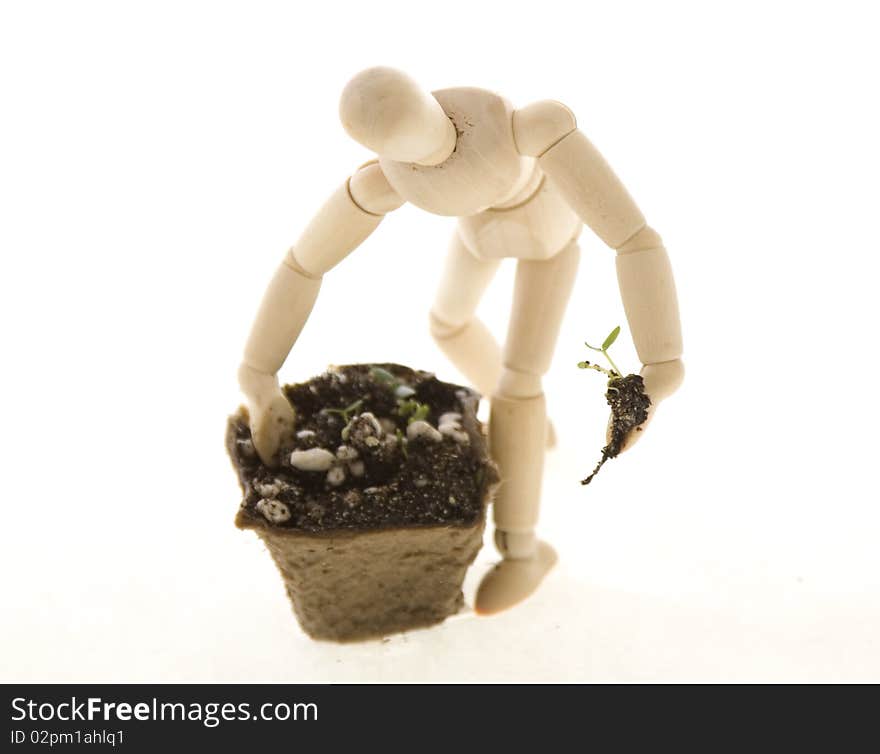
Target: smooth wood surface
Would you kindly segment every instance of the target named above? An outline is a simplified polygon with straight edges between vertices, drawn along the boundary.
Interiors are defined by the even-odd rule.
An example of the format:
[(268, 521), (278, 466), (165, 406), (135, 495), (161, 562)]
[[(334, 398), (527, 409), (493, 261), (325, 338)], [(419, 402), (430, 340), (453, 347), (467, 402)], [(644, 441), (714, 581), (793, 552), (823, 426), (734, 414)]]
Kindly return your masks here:
[(377, 228), (384, 215), (366, 212), (352, 199), (347, 180), (327, 201), (313, 218), (296, 243), (288, 252), (288, 256), (295, 266), (316, 277), (320, 277), (335, 266), (357, 247)]
[(531, 160), (518, 152), (513, 138), (512, 121), (513, 107), (507, 100), (489, 91), (475, 88), (454, 88), (434, 92), (434, 96), (455, 125), (457, 139), (454, 151), (443, 163), (433, 166), (420, 165), (396, 160), (379, 154), (380, 164), (389, 182), (405, 200), (433, 214), (457, 217), (473, 215), (509, 198), (530, 178)]
[(546, 410), (545, 395), (541, 394), (528, 398), (509, 398), (494, 394), (491, 402), (489, 428), (490, 451), (500, 470), (502, 480), (495, 494), (493, 505), (493, 518), (498, 529), (507, 532), (533, 532), (538, 520), (541, 497), (540, 492), (545, 452)]
[(503, 362), (505, 367), (537, 376), (543, 375), (549, 369), (564, 314), (575, 281), (580, 255), (579, 245), (572, 241), (566, 248), (550, 259), (541, 261), (521, 260), (517, 266), (513, 303), (503, 355)]
[(381, 66), (368, 69), (355, 76), (346, 86), (340, 98), (339, 115), (345, 129), (351, 137), (371, 150), (394, 160), (425, 165), (434, 165), (445, 161), (455, 147), (456, 137), (455, 129), (440, 104), (407, 75), (399, 70)]
[(576, 129), (542, 155), (539, 160), (542, 169), (556, 183), (565, 199), (587, 225), (610, 247), (616, 248), (630, 238), (645, 225), (645, 219), (626, 189), (603, 157), (582, 132)]
[(577, 127), (576, 118), (569, 108), (559, 102), (552, 100), (543, 100), (514, 111), (513, 120), (514, 137), (520, 154), (539, 157)]
[(450, 244), (435, 300), (430, 313), (430, 330), (437, 344), (446, 355), (472, 383), (482, 395), (489, 396), (497, 384), (501, 370), (501, 352), (498, 343), (486, 327), (474, 314), (487, 287), (496, 274), (500, 260), (480, 260), (467, 249), (459, 235), (455, 232)]
[(353, 201), (364, 211), (376, 215), (383, 215), (400, 207), (404, 202), (387, 180), (376, 159), (360, 167), (349, 180), (348, 184), (349, 192)]
[(660, 245), (652, 248), (616, 256), (617, 276), (628, 323), (639, 358), (644, 365), (678, 359), (682, 354), (683, 346), (678, 305), (671, 263), (664, 247)]
[(459, 220), (459, 232), (466, 245), (476, 256), (486, 259), (496, 259), (514, 257), (518, 259), (545, 260), (554, 256), (582, 231), (583, 224), (581, 220), (564, 199), (557, 187), (538, 170), (539, 182), (532, 194), (522, 203), (505, 209), (493, 208)]

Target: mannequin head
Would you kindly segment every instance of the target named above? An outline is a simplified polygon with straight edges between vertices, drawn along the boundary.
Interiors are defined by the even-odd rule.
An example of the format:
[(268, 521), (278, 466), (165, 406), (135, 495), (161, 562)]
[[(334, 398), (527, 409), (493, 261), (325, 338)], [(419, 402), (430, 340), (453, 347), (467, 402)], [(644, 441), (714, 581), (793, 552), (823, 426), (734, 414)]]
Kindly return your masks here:
[(436, 165), (446, 160), (455, 147), (456, 135), (455, 127), (434, 97), (424, 91), (407, 75), (395, 69), (384, 67), (374, 67), (357, 74), (345, 87), (341, 96), (339, 112), (343, 126), (351, 137), (380, 156), (403, 162), (411, 162), (426, 165)]

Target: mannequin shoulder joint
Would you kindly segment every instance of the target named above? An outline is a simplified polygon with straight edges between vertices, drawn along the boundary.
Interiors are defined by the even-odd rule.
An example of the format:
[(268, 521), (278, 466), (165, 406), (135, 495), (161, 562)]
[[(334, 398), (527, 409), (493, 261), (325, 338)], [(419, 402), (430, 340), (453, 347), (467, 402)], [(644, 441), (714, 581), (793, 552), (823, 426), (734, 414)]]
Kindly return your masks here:
[(373, 160), (363, 165), (350, 177), (348, 184), (349, 192), (353, 201), (363, 210), (371, 214), (382, 215), (400, 207), (404, 202), (388, 181), (377, 161)]
[(513, 117), (514, 138), (519, 152), (524, 155), (538, 157), (559, 141), (577, 128), (575, 116), (569, 108), (556, 100), (542, 100), (515, 111)]

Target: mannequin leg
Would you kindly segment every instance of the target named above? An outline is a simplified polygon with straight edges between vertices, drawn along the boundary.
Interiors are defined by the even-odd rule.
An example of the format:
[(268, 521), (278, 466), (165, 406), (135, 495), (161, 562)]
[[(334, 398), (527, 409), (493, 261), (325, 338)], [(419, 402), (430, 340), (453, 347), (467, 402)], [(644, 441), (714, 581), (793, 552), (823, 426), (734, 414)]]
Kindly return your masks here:
[(492, 395), (489, 433), (491, 454), (500, 468), (502, 480), (494, 500), (495, 542), (504, 559), (481, 583), (476, 600), (477, 612), (485, 614), (497, 612), (513, 606), (532, 593), (555, 562), (556, 555), (550, 546), (537, 540), (534, 531), (538, 518), (541, 494), (545, 439), (546, 414), (542, 378), (549, 368), (565, 309), (574, 283), (579, 257), (579, 246), (573, 241), (553, 258), (543, 261), (522, 261), (518, 262), (512, 314), (502, 359), (503, 367), (498, 384)]
[[(440, 285), (430, 316), (431, 334), (442, 351), (483, 396), (490, 396), (498, 384), (502, 370), (502, 355), (498, 344), (483, 322), (473, 315), (487, 287), (496, 274), (500, 260), (480, 260), (469, 251), (456, 232), (451, 242)], [(555, 432), (549, 420), (546, 429), (546, 447), (555, 447)]]
[(476, 388), (483, 395), (489, 396), (500, 378), (501, 368), (501, 354), (499, 346), (484, 324), (474, 316), (478, 304), (499, 266), (499, 260), (483, 261), (474, 256), (465, 246), (456, 231), (451, 242), (438, 293), (430, 314), (431, 334), (442, 351)]

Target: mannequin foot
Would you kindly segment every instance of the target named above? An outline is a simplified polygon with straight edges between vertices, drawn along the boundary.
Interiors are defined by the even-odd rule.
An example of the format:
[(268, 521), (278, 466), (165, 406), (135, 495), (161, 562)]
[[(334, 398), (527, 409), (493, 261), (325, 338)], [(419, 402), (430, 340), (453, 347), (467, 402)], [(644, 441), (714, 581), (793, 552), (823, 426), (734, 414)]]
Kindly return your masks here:
[(482, 615), (488, 615), (500, 612), (514, 606), (524, 600), (535, 591), (557, 560), (557, 556), (551, 545), (536, 540), (533, 553), (527, 558), (513, 558), (508, 555), (489, 572), (484, 577), (478, 589), (475, 601), (475, 613)]

